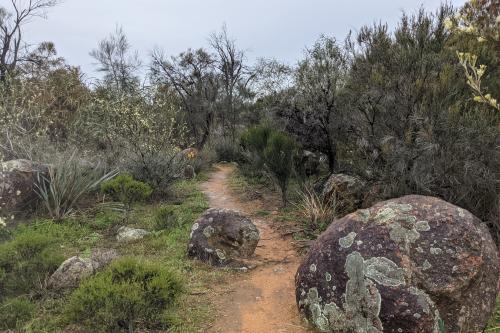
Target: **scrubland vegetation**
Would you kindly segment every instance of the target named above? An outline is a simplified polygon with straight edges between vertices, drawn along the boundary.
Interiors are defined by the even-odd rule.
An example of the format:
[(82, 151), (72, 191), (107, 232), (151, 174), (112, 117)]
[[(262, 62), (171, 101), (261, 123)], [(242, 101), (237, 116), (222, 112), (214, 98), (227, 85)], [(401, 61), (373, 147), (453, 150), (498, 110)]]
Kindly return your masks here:
[[(374, 202), (410, 194), (433, 195), (470, 211), (487, 225), (498, 246), (500, 238), (499, 156), (500, 106), (500, 7), (495, 0), (474, 0), (457, 9), (443, 4), (437, 12), (404, 13), (397, 27), (391, 30), (386, 24), (371, 24), (341, 40), (324, 35), (306, 49), (296, 65), (286, 65), (278, 59), (252, 59), (224, 27), (209, 36), (209, 46), (189, 49), (177, 55), (168, 55), (161, 49), (152, 50), (150, 59), (139, 59), (121, 27), (90, 49), (102, 77), (89, 83), (79, 67), (68, 64), (50, 41), (30, 48), (22, 38), (23, 24), (48, 12), (56, 1), (13, 1), (11, 6), (0, 10), (0, 161), (26, 159), (49, 165), (48, 173), (39, 175), (35, 190), (39, 202), (20, 212), (0, 212), (0, 330), (11, 332), (145, 331), (194, 332), (207, 325), (212, 309), (208, 297), (195, 292), (222, 281), (231, 273), (212, 269), (185, 257), (191, 224), (209, 206), (198, 186), (214, 162), (237, 162), (240, 180), (249, 192), (253, 184), (276, 185), (271, 189), (279, 192), (283, 206), (274, 221), (298, 227), (297, 242), (315, 239), (336, 218), (351, 210), (341, 199), (324, 200), (321, 190), (330, 173), (349, 174), (364, 181), (364, 202)], [(122, 258), (81, 283), (76, 290), (61, 294), (47, 288), (48, 279), (64, 260), (74, 255), (87, 256), (92, 248), (116, 248)], [(126, 245), (115, 241), (116, 229), (125, 225), (152, 231), (143, 240)], [(184, 170), (189, 164), (197, 175), (191, 180), (184, 179)], [(500, 326), (499, 310), (491, 321), (492, 332)], [(148, 68), (145, 78), (141, 76), (141, 68)]]

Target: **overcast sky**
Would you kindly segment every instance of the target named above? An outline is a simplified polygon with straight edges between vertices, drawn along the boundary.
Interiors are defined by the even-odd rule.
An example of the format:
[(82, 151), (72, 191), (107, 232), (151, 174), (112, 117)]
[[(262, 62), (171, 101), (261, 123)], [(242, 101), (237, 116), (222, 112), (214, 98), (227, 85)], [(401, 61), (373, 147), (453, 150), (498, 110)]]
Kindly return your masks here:
[[(379, 21), (386, 22), (393, 28), (397, 23), (402, 11), (415, 12), (422, 5), (428, 10), (436, 10), (442, 0), (258, 0), (65, 0), (60, 4), (49, 11), (47, 19), (36, 19), (26, 26), (25, 38), (31, 43), (35, 43), (48, 40), (54, 42), (60, 56), (64, 56), (71, 65), (80, 65), (89, 78), (95, 76), (95, 67), (89, 53), (103, 37), (115, 30), (116, 25), (122, 26), (131, 43), (147, 64), (150, 50), (156, 46), (163, 48), (167, 54), (176, 54), (190, 47), (195, 48), (207, 45), (207, 36), (212, 32), (220, 29), (225, 22), (231, 36), (237, 39), (238, 45), (247, 51), (250, 60), (260, 57), (273, 57), (292, 64), (300, 58), (305, 47), (312, 44), (322, 32), (343, 39), (350, 30), (357, 31), (361, 26)], [(0, 0), (0, 6), (10, 8), (10, 0)], [(466, 0), (451, 0), (453, 6), (461, 6)]]

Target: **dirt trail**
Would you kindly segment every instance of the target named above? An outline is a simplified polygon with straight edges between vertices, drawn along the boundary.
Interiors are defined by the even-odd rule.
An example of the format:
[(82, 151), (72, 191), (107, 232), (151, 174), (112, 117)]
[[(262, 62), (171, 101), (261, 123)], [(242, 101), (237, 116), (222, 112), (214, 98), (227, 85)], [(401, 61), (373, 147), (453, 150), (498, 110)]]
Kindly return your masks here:
[(218, 313), (214, 325), (205, 331), (211, 333), (267, 333), (282, 332), (299, 333), (311, 331), (303, 327), (296, 307), (295, 298), (294, 276), (299, 264), (299, 259), (289, 240), (285, 239), (276, 231), (271, 228), (267, 219), (253, 216), (255, 212), (263, 207), (264, 203), (258, 200), (244, 202), (232, 194), (229, 183), (229, 179), (234, 170), (234, 165), (218, 165), (209, 180), (202, 185), (202, 189), (209, 199), (210, 206), (216, 208), (225, 208), (239, 211), (250, 216), (260, 231), (261, 239), (255, 253), (255, 257), (252, 261), (258, 265), (247, 273), (238, 274), (232, 282), (225, 286), (215, 301)]

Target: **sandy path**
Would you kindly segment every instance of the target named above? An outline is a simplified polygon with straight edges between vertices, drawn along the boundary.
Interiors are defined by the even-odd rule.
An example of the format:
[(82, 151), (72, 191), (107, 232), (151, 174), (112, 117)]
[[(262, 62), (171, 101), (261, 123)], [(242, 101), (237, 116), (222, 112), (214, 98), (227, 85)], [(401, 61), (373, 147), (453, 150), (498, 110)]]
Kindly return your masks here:
[(234, 280), (220, 288), (221, 294), (215, 301), (218, 313), (214, 325), (205, 332), (214, 333), (266, 333), (283, 332), (298, 333), (311, 331), (303, 327), (296, 307), (295, 298), (294, 276), (299, 264), (299, 259), (290, 242), (269, 226), (269, 222), (264, 218), (256, 218), (253, 214), (262, 206), (262, 202), (256, 201), (243, 202), (231, 193), (229, 178), (235, 167), (231, 165), (218, 165), (209, 180), (202, 185), (202, 189), (209, 199), (210, 207), (233, 209), (249, 215), (260, 231), (261, 239), (255, 253), (254, 262), (258, 265), (249, 272), (236, 275)]

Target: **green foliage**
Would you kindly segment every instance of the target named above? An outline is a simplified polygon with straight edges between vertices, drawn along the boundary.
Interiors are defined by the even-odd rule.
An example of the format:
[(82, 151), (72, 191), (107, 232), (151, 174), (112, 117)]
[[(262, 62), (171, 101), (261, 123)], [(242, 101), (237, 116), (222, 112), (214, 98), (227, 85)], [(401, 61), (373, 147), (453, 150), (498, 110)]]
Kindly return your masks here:
[(274, 131), (269, 122), (264, 122), (264, 123), (251, 127), (242, 134), (240, 139), (241, 145), (244, 150), (243, 154), (245, 158), (245, 163), (241, 166), (243, 173), (251, 177), (259, 177), (263, 175), (265, 162), (264, 159), (264, 151), (267, 145), (268, 139)]
[(175, 206), (163, 206), (156, 209), (153, 219), (153, 222), (156, 230), (162, 230), (167, 229), (167, 230), (178, 226), (179, 222), (177, 215), (177, 210)]
[(241, 137), (241, 144), (243, 148), (247, 150), (252, 151), (258, 154), (262, 154), (267, 146), (268, 141), (271, 135), (274, 131), (271, 125), (267, 122), (262, 124), (251, 127), (244, 132)]
[(153, 189), (148, 184), (135, 180), (131, 175), (127, 174), (120, 174), (114, 178), (106, 181), (101, 184), (101, 191), (112, 196), (115, 199), (120, 201), (125, 204), (130, 208), (131, 204), (135, 202), (139, 202), (144, 201), (150, 197), (153, 191)]
[(36, 185), (36, 192), (40, 198), (51, 217), (56, 220), (60, 220), (66, 217), (73, 212), (79, 202), (85, 195), (97, 189), (101, 183), (114, 177), (117, 173), (116, 171), (104, 172), (99, 165), (88, 167), (76, 158), (76, 151), (68, 158), (62, 157), (55, 165), (50, 167), (48, 177), (40, 176)]
[(46, 279), (57, 269), (65, 258), (60, 254), (57, 243), (61, 238), (54, 234), (41, 232), (33, 228), (27, 228), (15, 234), (12, 240), (6, 242), (0, 245), (0, 294), (2, 297), (27, 293), (32, 293), (40, 290), (44, 288)]
[(168, 314), (177, 299), (183, 292), (183, 284), (177, 275), (165, 268), (162, 264), (147, 262), (142, 262), (134, 258), (122, 258), (112, 264), (103, 272), (84, 282), (72, 293), (67, 309), (66, 314), (69, 321), (85, 325), (97, 332), (105, 332), (125, 330), (132, 333), (137, 326), (145, 325), (150, 328), (168, 328)]
[(284, 205), (287, 205), (287, 195), (288, 185), (293, 173), (293, 163), (297, 148), (296, 142), (289, 136), (280, 132), (276, 132), (270, 135), (266, 148), (263, 153), (265, 164), (267, 168), (278, 184), (281, 190)]
[(3, 301), (0, 305), (0, 329), (14, 329), (22, 327), (23, 324), (32, 319), (33, 316), (36, 310), (36, 305), (26, 298), (22, 297), (15, 298), (10, 298)]
[(232, 139), (222, 137), (217, 139), (213, 143), (213, 148), (217, 157), (217, 161), (226, 162), (237, 162), (241, 161), (241, 154), (238, 143), (233, 141)]
[(286, 206), (287, 202), (287, 194), (288, 184), (293, 174), (294, 166), (294, 161), (297, 150), (297, 145), (294, 139), (285, 133), (274, 130), (271, 126), (268, 122), (249, 128), (241, 137), (241, 145), (246, 151), (246, 161), (248, 165), (242, 169), (253, 170), (249, 173), (256, 175), (264, 169), (271, 175), (281, 189), (283, 202)]

